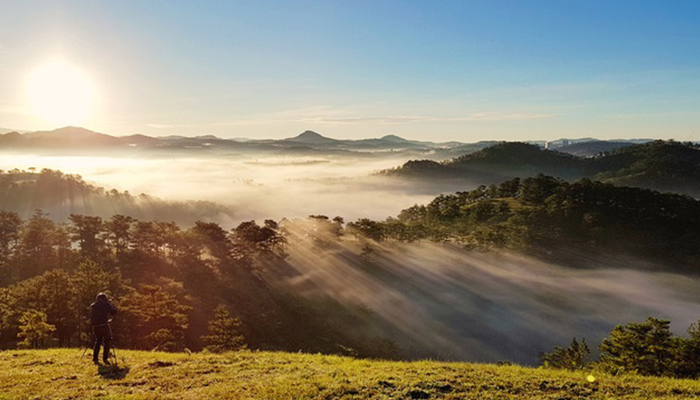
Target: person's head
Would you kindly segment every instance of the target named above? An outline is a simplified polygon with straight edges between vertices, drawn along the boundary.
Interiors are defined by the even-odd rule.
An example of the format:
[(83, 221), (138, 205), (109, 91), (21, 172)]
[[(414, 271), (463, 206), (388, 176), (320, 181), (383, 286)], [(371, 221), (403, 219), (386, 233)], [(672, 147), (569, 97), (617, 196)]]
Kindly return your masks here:
[(98, 300), (96, 301), (104, 301), (108, 300), (108, 298), (106, 294), (101, 292), (101, 293), (98, 294), (96, 299)]

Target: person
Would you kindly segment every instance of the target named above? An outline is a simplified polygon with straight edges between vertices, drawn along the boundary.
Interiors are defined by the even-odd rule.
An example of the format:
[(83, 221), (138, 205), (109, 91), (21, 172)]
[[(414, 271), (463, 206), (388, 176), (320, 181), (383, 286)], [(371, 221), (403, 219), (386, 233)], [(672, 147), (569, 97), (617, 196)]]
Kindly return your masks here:
[(105, 293), (99, 293), (95, 302), (91, 304), (90, 318), (95, 340), (93, 351), (93, 362), (97, 364), (101, 345), (104, 344), (103, 361), (105, 364), (109, 364), (109, 357), (112, 335), (110, 324), (112, 317), (117, 314), (117, 310), (109, 300)]

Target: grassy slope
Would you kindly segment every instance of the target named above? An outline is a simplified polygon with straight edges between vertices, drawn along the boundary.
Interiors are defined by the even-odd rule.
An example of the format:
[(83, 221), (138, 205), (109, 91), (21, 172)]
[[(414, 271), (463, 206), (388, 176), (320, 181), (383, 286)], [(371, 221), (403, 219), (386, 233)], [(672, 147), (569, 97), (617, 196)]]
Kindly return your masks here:
[(678, 399), (700, 397), (700, 381), (678, 380), (630, 376), (614, 377), (598, 374), (595, 383), (586, 382), (586, 373), (478, 364), (434, 362), (394, 362), (357, 360), (343, 357), (271, 352), (240, 352), (223, 355), (158, 353), (129, 351), (119, 351), (120, 368), (92, 366), (88, 355), (82, 358), (78, 349), (59, 349), (36, 351), (0, 351), (0, 399), (90, 399), (94, 398), (115, 399), (204, 399), (208, 398), (225, 399), (251, 398), (272, 399), (386, 399), (390, 398), (485, 399)]

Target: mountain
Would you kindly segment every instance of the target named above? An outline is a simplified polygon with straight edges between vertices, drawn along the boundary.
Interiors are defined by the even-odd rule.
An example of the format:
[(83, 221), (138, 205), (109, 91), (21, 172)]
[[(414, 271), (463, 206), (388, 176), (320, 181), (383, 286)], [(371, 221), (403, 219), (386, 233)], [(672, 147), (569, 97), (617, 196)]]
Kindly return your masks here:
[(583, 176), (583, 165), (579, 159), (567, 154), (544, 149), (536, 145), (518, 142), (503, 142), (480, 150), (442, 163), (426, 160), (410, 161), (395, 169), (381, 172), (387, 175), (429, 179), (442, 177), (452, 179), (456, 178), (469, 180), (478, 184), (489, 184), (506, 178), (533, 176), (541, 173), (576, 178)]
[(84, 128), (76, 127), (65, 127), (50, 131), (41, 131), (25, 133), (23, 136), (27, 145), (36, 146), (67, 147), (82, 147), (105, 146), (112, 146), (121, 144), (120, 139), (113, 136), (95, 132)]
[(24, 138), (20, 133), (16, 132), (13, 131), (2, 135), (0, 135), (0, 145), (15, 145), (22, 142)]
[(12, 132), (21, 132), (15, 129), (1, 128), (0, 129), (0, 134), (4, 134)]
[(284, 139), (285, 142), (291, 142), (307, 144), (335, 144), (341, 141), (334, 139), (325, 137), (313, 131), (307, 130), (295, 137)]
[(404, 143), (408, 141), (408, 140), (398, 136), (394, 135), (386, 135), (379, 139), (386, 142), (400, 143)]
[(582, 157), (591, 157), (602, 153), (609, 152), (621, 147), (633, 146), (636, 143), (624, 141), (606, 141), (594, 140), (592, 141), (580, 142), (561, 146), (556, 148), (556, 151)]
[(420, 151), (428, 153), (435, 149), (463, 145), (462, 143), (454, 142), (447, 144), (410, 140), (394, 135), (387, 135), (380, 138), (375, 138), (352, 140), (344, 140), (328, 138), (312, 131), (306, 131), (295, 137), (273, 142), (277, 146), (284, 145), (288, 145), (289, 143), (300, 144), (320, 149), (330, 149), (335, 148), (339, 149), (363, 151), (398, 151), (405, 150)]
[(700, 145), (689, 143), (657, 140), (652, 142), (619, 148), (591, 160), (592, 166), (597, 173), (594, 178), (603, 181), (621, 185), (642, 187), (662, 191), (670, 191), (687, 194), (694, 196), (700, 196)]
[(157, 138), (152, 137), (141, 134), (136, 134), (128, 136), (118, 138), (124, 143), (131, 146), (142, 146), (152, 144), (159, 142)]
[[(322, 154), (329, 151), (336, 155), (356, 157), (378, 157), (385, 153), (436, 160), (443, 160), (468, 155), (501, 143), (496, 141), (483, 141), (475, 143), (417, 141), (391, 134), (378, 138), (359, 139), (355, 140), (329, 138), (309, 129), (294, 137), (279, 140), (269, 139), (220, 138), (213, 135), (187, 136), (175, 135), (160, 137), (153, 137), (141, 134), (126, 136), (113, 136), (79, 127), (64, 127), (55, 130), (31, 132), (8, 132), (3, 135), (0, 128), (0, 149), (25, 148), (50, 150), (59, 149), (64, 154), (72, 149), (79, 151), (86, 149), (96, 150), (102, 148), (107, 150), (138, 151), (156, 150), (160, 152), (175, 152), (179, 154), (204, 151), (210, 154), (222, 153), (229, 154), (233, 151), (243, 153), (263, 153), (295, 155)], [(549, 142), (557, 152), (588, 157), (624, 146), (628, 146), (633, 142), (644, 142), (645, 139), (609, 142), (586, 138), (584, 139), (563, 139)], [(545, 147), (548, 142), (540, 141), (529, 142), (529, 150), (521, 146), (519, 150), (511, 149), (514, 153), (500, 157), (507, 164), (511, 156), (517, 152), (518, 156), (510, 161), (523, 162), (526, 170), (536, 170), (540, 167), (536, 149)], [(463, 160), (468, 164), (483, 164), (483, 160), (478, 162)], [(499, 161), (493, 160), (490, 165), (499, 165)], [(496, 151), (501, 153), (509, 151), (504, 148)], [(559, 172), (547, 168), (546, 173)], [(431, 176), (437, 171), (431, 168)], [(454, 160), (447, 163), (454, 164)]]
[[(700, 145), (661, 140), (642, 144), (624, 144), (597, 156), (584, 158), (557, 151), (546, 150), (532, 144), (512, 142), (502, 143), (440, 163), (428, 160), (412, 160), (399, 167), (380, 172), (384, 175), (420, 179), (460, 179), (479, 184), (492, 184), (507, 178), (534, 176), (538, 174), (550, 175), (570, 180), (586, 177), (610, 183), (687, 194), (693, 196), (700, 196)], [(595, 147), (595, 141), (570, 146), (586, 145)]]
[(560, 168), (569, 166), (576, 163), (576, 159), (572, 156), (540, 148), (539, 146), (518, 142), (503, 142), (474, 153), (456, 158), (446, 164), (457, 167), (473, 165), (510, 165), (541, 168), (554, 167)]

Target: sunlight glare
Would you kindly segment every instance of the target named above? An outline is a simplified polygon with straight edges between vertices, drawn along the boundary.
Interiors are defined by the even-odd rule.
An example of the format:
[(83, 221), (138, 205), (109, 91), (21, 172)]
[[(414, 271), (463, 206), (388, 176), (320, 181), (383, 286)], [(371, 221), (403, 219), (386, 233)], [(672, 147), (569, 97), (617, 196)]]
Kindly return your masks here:
[(78, 126), (84, 124), (89, 117), (92, 110), (95, 95), (92, 83), (84, 71), (64, 61), (54, 61), (43, 65), (32, 71), (29, 75), (27, 85), (28, 102), (32, 114), (47, 122), (54, 124), (56, 127), (70, 125)]

